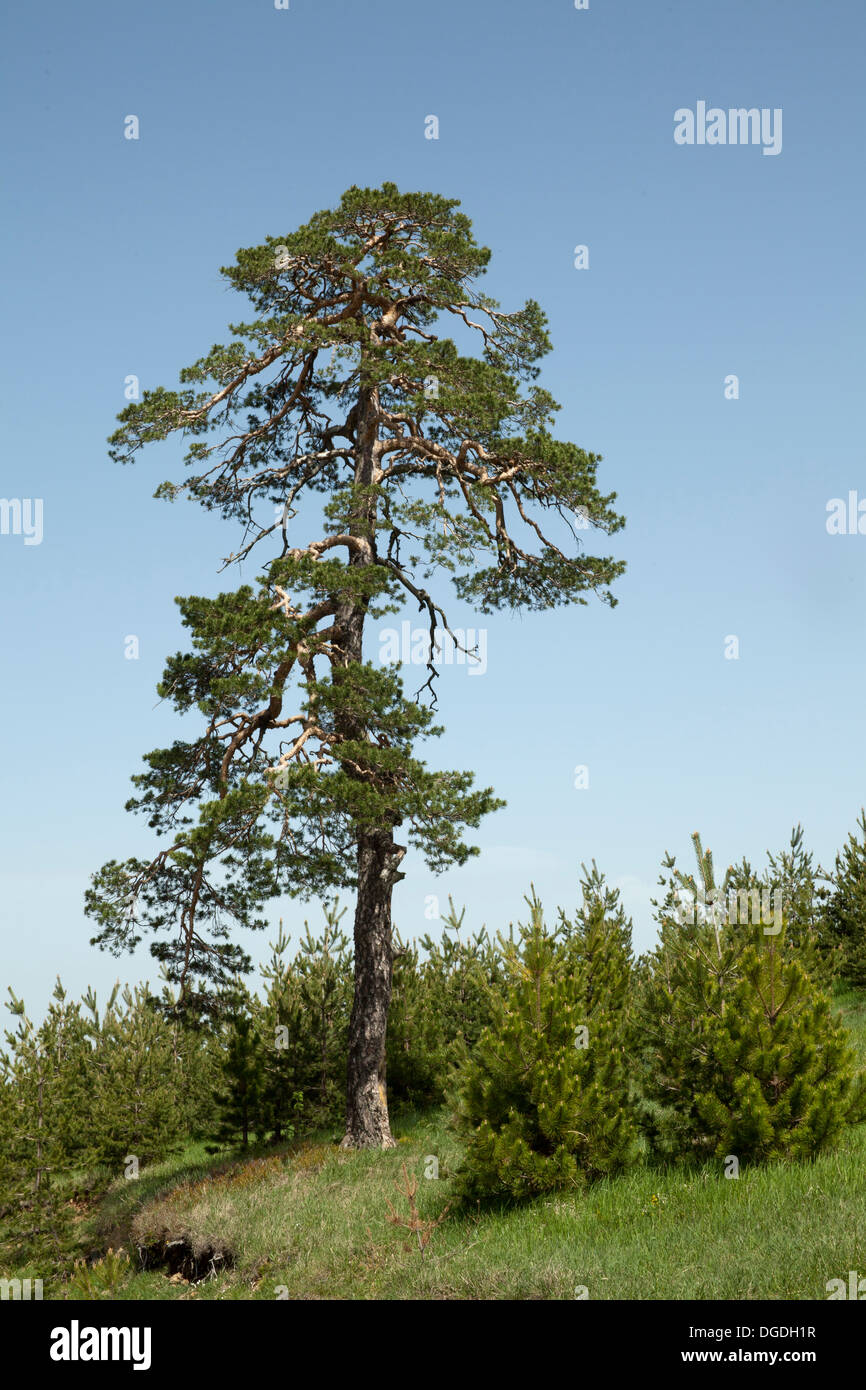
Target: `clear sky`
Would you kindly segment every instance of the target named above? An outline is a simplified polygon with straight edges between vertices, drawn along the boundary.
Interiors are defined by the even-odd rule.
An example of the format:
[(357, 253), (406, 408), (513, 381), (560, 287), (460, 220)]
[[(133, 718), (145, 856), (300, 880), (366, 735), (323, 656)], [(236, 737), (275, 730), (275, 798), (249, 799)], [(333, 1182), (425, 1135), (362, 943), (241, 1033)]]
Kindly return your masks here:
[[(42, 535), (0, 534), (3, 652), (0, 994), (10, 982), (39, 1013), (57, 972), (72, 990), (156, 974), (147, 953), (117, 962), (91, 948), (81, 898), (93, 869), (153, 845), (145, 823), (122, 810), (143, 753), (179, 735), (179, 722), (153, 691), (166, 655), (185, 644), (173, 596), (227, 587), (216, 571), (237, 533), (193, 504), (152, 500), (158, 482), (181, 474), (174, 442), (121, 469), (105, 455), (128, 375), (168, 387), (250, 307), (217, 274), (238, 249), (290, 231), (353, 184), (394, 183), (458, 198), (493, 257), (483, 288), (510, 308), (536, 297), (549, 315), (554, 348), (541, 379), (563, 405), (556, 432), (604, 456), (599, 485), (617, 493), (628, 527), (600, 548), (628, 561), (617, 605), (486, 620), (487, 671), (444, 670), (439, 705), (447, 731), (434, 760), (472, 769), (509, 802), (476, 833), (482, 857), (437, 881), (414, 858), (395, 898), (395, 920), (404, 937), (439, 928), (424, 916), (430, 894), (467, 904), (466, 925), (508, 926), (532, 880), (548, 909), (577, 902), (580, 861), (594, 858), (624, 893), (640, 950), (654, 937), (649, 904), (665, 849), (687, 861), (695, 828), (721, 864), (780, 846), (799, 819), (820, 860), (831, 861), (866, 800), (863, 629), (866, 535), (828, 535), (827, 502), (866, 492), (863, 443), (863, 71), (866, 10), (860, 0), (594, 0), (582, 11), (569, 0), (293, 0), (285, 11), (264, 0), (151, 0), (147, 5), (44, 3), (7, 10), (3, 33), (4, 292), (2, 497), (42, 502)], [(674, 143), (675, 111), (781, 109), (782, 147)], [(286, 901), (273, 907), (292, 933), (320, 910)], [(139, 140), (123, 138), (126, 116), (139, 117)], [(589, 268), (575, 269), (575, 246), (589, 247)], [(140, 639), (139, 660), (124, 658), (127, 636)], [(427, 116), (438, 116), (439, 139), (424, 138)], [(725, 399), (728, 376), (739, 378), (739, 399)], [(587, 767), (589, 787), (575, 788), (576, 766)]]

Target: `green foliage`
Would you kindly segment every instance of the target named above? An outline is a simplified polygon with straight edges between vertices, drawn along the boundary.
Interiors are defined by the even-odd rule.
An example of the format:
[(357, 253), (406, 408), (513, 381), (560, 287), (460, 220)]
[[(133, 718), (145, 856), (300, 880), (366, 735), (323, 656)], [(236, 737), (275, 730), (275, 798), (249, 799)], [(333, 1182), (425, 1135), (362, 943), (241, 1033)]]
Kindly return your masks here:
[(419, 942), (424, 958), (415, 944), (405, 945), (398, 939), (394, 965), (393, 987), (388, 1036), (388, 1089), (395, 1099), (415, 1106), (441, 1103), (445, 1099), (454, 1070), (472, 1053), (485, 1027), (493, 1020), (495, 998), (504, 992), (504, 970), (494, 944), (485, 929), (465, 938), (460, 936), (464, 913), (457, 914), (449, 897), (449, 909), (442, 919), (444, 932), (439, 942), (426, 935)]
[(68, 1176), (72, 1161), (80, 1156), (85, 1140), (81, 1117), (87, 1113), (86, 1032), (79, 1005), (69, 1001), (58, 979), (45, 1020), (37, 1028), (27, 1015), (23, 1004), (10, 989), (9, 1007), (17, 1026), (4, 1032), (8, 1049), (0, 1055), (0, 1269), (33, 1263), (42, 1277), (64, 1273), (72, 1261), (72, 1213), (69, 1205)]
[(829, 941), (839, 949), (841, 956), (839, 974), (846, 985), (861, 987), (866, 985), (866, 810), (861, 809), (856, 832), (850, 833), (842, 850), (836, 857), (832, 886), (827, 902), (824, 923)]
[(342, 1110), (346, 1075), (349, 1019), (352, 999), (352, 964), (348, 940), (338, 926), (345, 913), (336, 900), (324, 904), (325, 926), (317, 938), (307, 922), (294, 959), (286, 958), (290, 941), (281, 928), (267, 964), (262, 968), (263, 996), (252, 995), (238, 979), (235, 984), (224, 1023), (216, 1031), (219, 1077), (217, 1135), (222, 1142), (248, 1144), (252, 1135), (278, 1143), (336, 1121)]
[(458, 1189), (464, 1201), (507, 1197), (521, 1198), (570, 1187), (623, 1168), (633, 1156), (635, 1133), (629, 1096), (626, 1055), (629, 960), (620, 922), (607, 920), (604, 901), (587, 901), (573, 923), (563, 916), (554, 931), (545, 929), (541, 905), (534, 895), (529, 899), (530, 923), (519, 928), (519, 941), (501, 939), (509, 981), (507, 997), (462, 1069), (457, 1123), (468, 1138), (466, 1158), (458, 1176)]
[(219, 1118), (217, 1137), (222, 1142), (234, 1143), (239, 1139), (243, 1147), (247, 1147), (254, 1132), (261, 1121), (261, 1109), (264, 1080), (263, 1069), (264, 1047), (250, 997), (242, 982), (238, 981), (225, 1028), (220, 1064), (220, 1088), (218, 1094)]
[(289, 943), (282, 930), (264, 974), (269, 986), (264, 1000), (262, 1032), (267, 1041), (265, 1068), (266, 1079), (264, 1128), (278, 1139), (289, 1124), (310, 1130), (335, 1121), (342, 1109), (347, 1059), (348, 1029), (352, 998), (352, 965), (348, 939), (338, 926), (345, 913), (336, 899), (324, 905), (325, 925), (320, 937), (314, 937), (307, 922), (294, 960), (290, 963), (283, 958)]
[(728, 882), (731, 892), (758, 889), (764, 900), (778, 902), (784, 914), (786, 929), (781, 944), (783, 949), (796, 955), (803, 953), (809, 957), (809, 972), (816, 981), (829, 988), (840, 970), (842, 951), (827, 929), (825, 906), (827, 895), (825, 871), (815, 865), (813, 853), (805, 848), (802, 824), (792, 828), (789, 845), (777, 853), (767, 852), (767, 869), (759, 876), (745, 859), (728, 871)]
[(43, 1022), (38, 1027), (28, 1018), (23, 1003), (11, 993), (10, 1010), (18, 1026), (6, 1032), (7, 1050), (0, 1059), (0, 1269), (33, 1262), (41, 1277), (60, 1275), (69, 1271), (73, 1252), (76, 1200), (112, 1178), (137, 1176), (128, 1161), (134, 1157), (140, 1167), (163, 1159), (178, 1149), (187, 1137), (209, 1124), (212, 1113), (213, 1078), (206, 1037), (167, 1018), (144, 984), (120, 992), (116, 985), (102, 1013), (91, 989), (80, 1003), (69, 1000), (59, 979)]
[(305, 1086), (309, 1091), (309, 1080), (315, 1060), (315, 1047), (296, 972), (285, 957), (290, 942), (281, 925), (277, 941), (272, 947), (271, 961), (262, 970), (265, 989), (258, 1016), (263, 1050), (260, 1128), (277, 1142), (296, 1133), (299, 1114), (303, 1109)]
[(295, 966), (306, 1036), (312, 1047), (311, 1063), (303, 1087), (311, 1124), (315, 1127), (333, 1121), (341, 1114), (345, 1088), (344, 1083), (347, 1061), (349, 1022), (352, 1004), (352, 961), (348, 938), (338, 928), (345, 911), (334, 901), (324, 905), (325, 925), (321, 937), (314, 937), (307, 922)]
[(101, 1016), (92, 990), (84, 998), (92, 1017), (88, 1029), (93, 1049), (87, 1063), (89, 1125), (86, 1155), (89, 1162), (119, 1171), (133, 1156), (141, 1166), (159, 1161), (178, 1148), (190, 1120), (184, 1113), (184, 1087), (181, 1081), (181, 1053), (178, 1026), (167, 1022), (144, 984), (132, 989), (115, 987)]
[(105, 1256), (89, 1265), (83, 1260), (76, 1261), (74, 1270), (68, 1282), (67, 1296), (77, 1301), (114, 1300), (131, 1274), (131, 1264), (128, 1254), (122, 1249), (115, 1251), (110, 1247)]
[[(855, 1067), (848, 1033), (832, 1016), (826, 990), (835, 954), (856, 936), (865, 849), (853, 836), (837, 861), (832, 916), (820, 907), (820, 879), (796, 826), (791, 842), (760, 877), (745, 860), (717, 881), (712, 857), (695, 835), (696, 873), (683, 873), (667, 855), (657, 911), (660, 933), (657, 947), (634, 966), (629, 918), (595, 864), (582, 872), (580, 906), (548, 929), (533, 890), (529, 923), (506, 935), (467, 934), (450, 898), (441, 938), (395, 943), (387, 1071), (392, 1100), (422, 1109), (452, 1098), (467, 1149), (454, 1185), (463, 1203), (537, 1196), (621, 1172), (634, 1156), (638, 1112), (653, 1159), (719, 1163), (734, 1154), (743, 1164), (808, 1159), (836, 1145), (845, 1129), (866, 1118), (866, 1079)], [(295, 1140), (338, 1121), (346, 1072), (353, 969), (352, 946), (340, 926), (346, 910), (328, 898), (318, 936), (307, 922), (293, 955), (282, 925), (256, 994), (237, 975), (197, 1013), (183, 1007), (169, 970), (159, 999), (144, 986), (113, 991), (102, 1010), (89, 989), (80, 1003), (69, 1000), (59, 980), (42, 1024), (35, 1025), (10, 990), (13, 1020), (0, 1061), (0, 1270), (31, 1268), (39, 1278), (69, 1275), (76, 1248), (75, 1226), (94, 1188), (121, 1176), (131, 1155), (146, 1167), (171, 1155), (190, 1137), (235, 1145)], [(113, 1264), (104, 1290), (100, 1271), (76, 1274), (82, 1297), (110, 1297)], [(759, 911), (750, 921), (731, 912), (744, 904)]]
[[(261, 930), (265, 903), (284, 892), (306, 898), (356, 886), (357, 846), (368, 834), (402, 832), (435, 873), (476, 853), (463, 836), (503, 803), (464, 770), (431, 770), (417, 754), (421, 740), (441, 734), (427, 705), (406, 697), (397, 671), (363, 661), (365, 622), (411, 602), (435, 625), (448, 622), (440, 596), (423, 586), (435, 575), (448, 580), (458, 597), (482, 609), (541, 609), (583, 602), (590, 592), (609, 604), (624, 563), (589, 553), (576, 528), (613, 535), (625, 522), (596, 483), (601, 457), (551, 434), (558, 403), (535, 381), (550, 344), (545, 315), (534, 299), (507, 313), (478, 287), (490, 259), (456, 200), (385, 184), (378, 188), (349, 187), (338, 203), (296, 229), (241, 250), (222, 274), (253, 305), (254, 320), (228, 325), (231, 336), (181, 371), (178, 389), (153, 388), (123, 410), (109, 446), (113, 459), (129, 463), (146, 444), (181, 435), (192, 475), (160, 486), (159, 496), (187, 496), (242, 523), (245, 539), (231, 562), (270, 548), (257, 583), (211, 598), (188, 596), (178, 600), (192, 647), (169, 658), (159, 690), (181, 712), (204, 720), (198, 735), (148, 753), (129, 804), (172, 843), (149, 861), (112, 859), (94, 876), (85, 904), (99, 946), (119, 954), (152, 933), (151, 949), (186, 1007), (198, 1015), (250, 968), (249, 957), (232, 938), (235, 928)], [(324, 520), (326, 534), (299, 545), (286, 529), (306, 499)], [(461, 352), (449, 334), (455, 325), (478, 353)], [(435, 664), (429, 663), (425, 689), (434, 695)]]
[(866, 1086), (863, 1074), (854, 1072), (852, 1053), (843, 1030), (831, 1018), (829, 1001), (812, 974), (818, 958), (804, 934), (796, 951), (788, 940), (785, 919), (735, 920), (723, 909), (731, 869), (714, 904), (709, 896), (717, 892), (711, 855), (694, 835), (699, 871), (709, 907), (691, 920), (680, 909), (679, 891), (695, 889), (695, 879), (678, 872), (670, 855), (665, 859), (664, 898), (656, 905), (661, 935), (657, 946), (642, 963), (640, 1022), (643, 1044), (643, 1092), (649, 1102), (645, 1128), (654, 1151), (676, 1159), (737, 1157), (741, 1161), (810, 1157), (835, 1142), (844, 1127), (866, 1115)]

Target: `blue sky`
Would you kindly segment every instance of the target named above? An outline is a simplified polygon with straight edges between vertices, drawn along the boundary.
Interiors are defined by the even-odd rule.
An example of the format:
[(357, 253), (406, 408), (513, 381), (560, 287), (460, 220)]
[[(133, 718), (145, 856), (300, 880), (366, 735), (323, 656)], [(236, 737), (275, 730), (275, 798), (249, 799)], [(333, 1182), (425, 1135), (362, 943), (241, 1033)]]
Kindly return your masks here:
[[(6, 14), (2, 90), (6, 174), (2, 497), (43, 500), (42, 543), (0, 534), (0, 600), (4, 633), (1, 994), (9, 982), (39, 1012), (57, 972), (72, 990), (155, 974), (147, 953), (117, 962), (91, 948), (81, 899), (92, 870), (152, 846), (146, 825), (122, 811), (142, 754), (178, 735), (178, 721), (154, 694), (165, 656), (183, 644), (174, 595), (215, 591), (235, 531), (190, 503), (152, 500), (158, 482), (181, 473), (174, 443), (123, 469), (105, 455), (127, 375), (168, 386), (248, 309), (217, 274), (238, 249), (290, 231), (353, 184), (428, 189), (459, 200), (494, 257), (483, 287), (509, 308), (536, 297), (548, 313), (554, 346), (541, 379), (562, 404), (557, 433), (603, 455), (599, 484), (618, 493), (627, 529), (600, 547), (628, 561), (617, 605), (481, 620), (455, 606), (454, 623), (487, 628), (487, 673), (444, 669), (439, 704), (446, 732), (434, 760), (472, 769), (509, 802), (476, 833), (482, 857), (437, 881), (414, 859), (395, 899), (395, 920), (404, 937), (438, 927), (424, 916), (430, 894), (467, 904), (466, 925), (500, 927), (520, 916), (531, 880), (550, 910), (577, 902), (580, 861), (594, 858), (624, 893), (640, 950), (654, 937), (649, 904), (665, 849), (687, 860), (694, 828), (722, 863), (780, 847), (799, 819), (819, 859), (830, 862), (866, 800), (862, 613), (866, 536), (827, 534), (827, 502), (866, 489), (860, 411), (864, 362), (862, 75), (866, 9), (852, 0), (729, 0), (729, 4), (595, 0), (582, 12), (568, 0), (443, 0), (431, 6), (396, 0), (294, 0), (284, 12), (261, 0), (70, 6), (50, 0)], [(782, 109), (782, 152), (767, 158), (759, 146), (675, 145), (674, 112), (698, 105)], [(273, 909), (293, 933), (319, 910), (285, 901)], [(574, 269), (575, 245), (589, 246), (589, 269)], [(124, 638), (139, 637), (140, 659), (124, 659)], [(128, 114), (140, 118), (139, 140), (123, 138)], [(739, 400), (724, 398), (727, 375), (739, 377)], [(424, 138), (429, 114), (439, 117), (439, 140)], [(588, 767), (589, 787), (575, 788), (575, 766)], [(739, 659), (724, 658), (728, 636), (739, 638)]]

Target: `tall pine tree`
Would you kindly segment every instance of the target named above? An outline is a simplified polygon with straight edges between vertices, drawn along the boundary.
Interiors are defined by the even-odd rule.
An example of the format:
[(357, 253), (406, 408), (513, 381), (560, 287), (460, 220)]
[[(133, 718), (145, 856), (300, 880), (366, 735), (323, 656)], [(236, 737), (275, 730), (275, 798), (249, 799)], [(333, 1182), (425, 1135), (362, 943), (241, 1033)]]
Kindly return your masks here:
[[(110, 861), (95, 877), (86, 901), (101, 947), (122, 952), (153, 932), (152, 950), (188, 1000), (199, 978), (212, 994), (250, 963), (231, 928), (261, 928), (263, 903), (284, 891), (301, 896), (354, 887), (354, 992), (347, 1065), (346, 1147), (391, 1146), (384, 1072), (392, 961), (391, 897), (409, 844), (438, 872), (472, 854), (462, 835), (501, 803), (467, 771), (430, 770), (415, 751), (422, 738), (442, 732), (431, 720), (438, 645), (462, 646), (431, 579), (453, 582), (456, 598), (486, 612), (583, 604), (592, 593), (608, 604), (623, 562), (587, 551), (588, 529), (611, 534), (625, 523), (595, 483), (600, 457), (552, 435), (557, 403), (535, 381), (550, 344), (544, 315), (535, 300), (507, 313), (477, 285), (490, 260), (455, 201), (386, 184), (377, 189), (349, 188), (337, 207), (317, 214), (296, 231), (240, 251), (224, 277), (250, 300), (257, 316), (182, 372), (179, 390), (151, 389), (124, 410), (110, 448), (116, 461), (130, 462), (144, 445), (178, 435), (188, 441), (186, 482), (164, 482), (157, 495), (189, 497), (241, 524), (243, 537), (228, 561), (241, 562), (255, 549), (262, 566), (257, 584), (213, 597), (179, 600), (192, 648), (169, 659), (159, 693), (204, 721), (199, 733), (149, 754), (131, 803), (169, 843), (149, 860)], [(418, 608), (430, 630), (425, 682), (409, 700), (393, 666), (378, 667), (364, 658), (370, 621), (405, 605)], [(306, 541), (297, 534), (301, 511), (320, 532)], [(466, 355), (448, 335), (452, 324), (479, 355)]]

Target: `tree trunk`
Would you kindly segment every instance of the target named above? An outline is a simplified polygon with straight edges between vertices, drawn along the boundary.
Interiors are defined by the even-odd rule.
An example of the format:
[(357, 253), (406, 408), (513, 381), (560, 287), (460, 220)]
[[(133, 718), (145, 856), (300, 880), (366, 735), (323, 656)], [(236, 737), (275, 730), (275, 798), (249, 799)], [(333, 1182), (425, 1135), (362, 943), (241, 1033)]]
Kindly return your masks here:
[[(344, 1148), (394, 1147), (389, 1123), (385, 1067), (386, 1031), (391, 994), (392, 960), (391, 896), (394, 884), (405, 876), (398, 870), (406, 850), (394, 842), (393, 823), (359, 831), (357, 838), (357, 892), (354, 928), (354, 991), (348, 1045), (346, 1132), (340, 1146)], [(378, 394), (375, 386), (361, 386), (355, 413), (355, 486), (360, 490), (349, 528), (352, 535), (368, 542), (370, 559), (375, 554), (377, 501), (370, 491), (376, 465)], [(368, 602), (348, 596), (334, 619), (340, 636), (343, 667), (363, 660), (363, 634)], [(366, 731), (350, 718), (341, 730), (351, 739), (363, 738)], [(365, 560), (355, 551), (349, 557), (350, 567)]]
[(405, 876), (398, 870), (406, 849), (395, 845), (391, 831), (378, 831), (360, 838), (358, 849), (358, 887), (354, 929), (355, 985), (349, 1035), (346, 1132), (341, 1148), (389, 1148), (395, 1146), (389, 1123), (386, 1084), (386, 1033), (391, 994), (392, 969), (391, 896), (394, 883)]

